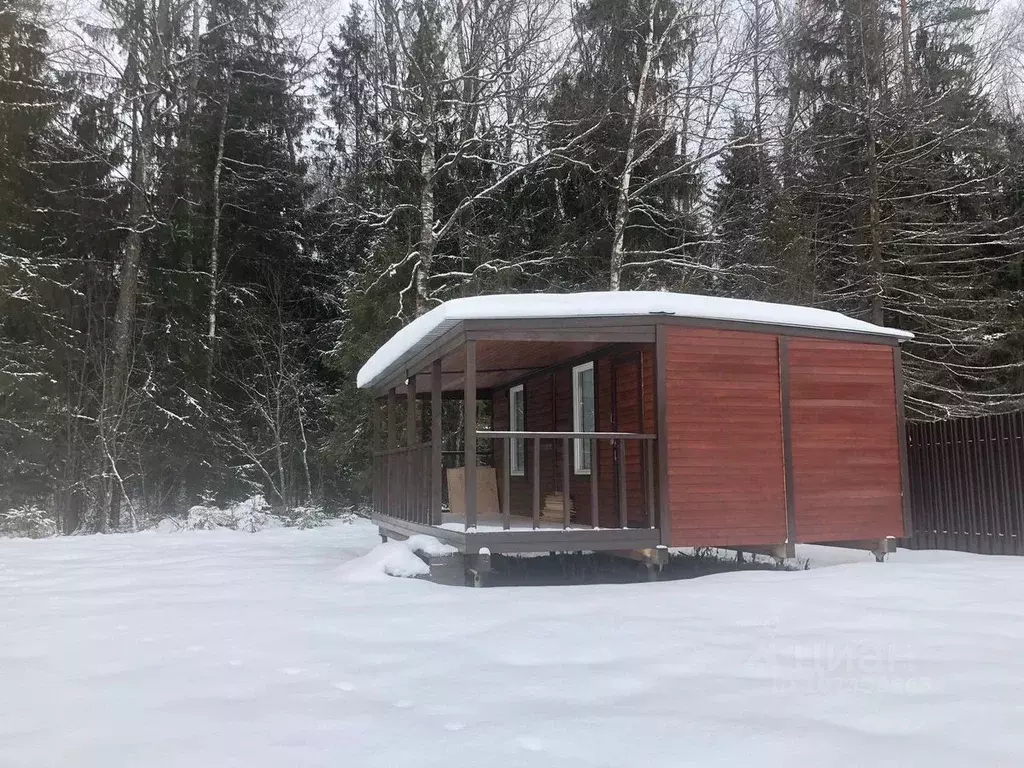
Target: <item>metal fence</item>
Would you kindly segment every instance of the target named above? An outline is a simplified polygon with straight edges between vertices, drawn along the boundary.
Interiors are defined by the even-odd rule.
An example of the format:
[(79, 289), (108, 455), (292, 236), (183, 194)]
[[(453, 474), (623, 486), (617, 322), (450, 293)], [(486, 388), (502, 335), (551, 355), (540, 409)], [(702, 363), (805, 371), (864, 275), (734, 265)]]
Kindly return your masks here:
[(911, 535), (899, 543), (911, 549), (947, 549), (990, 554), (1024, 554), (1024, 412), (928, 423), (907, 424), (907, 454), (912, 527)]

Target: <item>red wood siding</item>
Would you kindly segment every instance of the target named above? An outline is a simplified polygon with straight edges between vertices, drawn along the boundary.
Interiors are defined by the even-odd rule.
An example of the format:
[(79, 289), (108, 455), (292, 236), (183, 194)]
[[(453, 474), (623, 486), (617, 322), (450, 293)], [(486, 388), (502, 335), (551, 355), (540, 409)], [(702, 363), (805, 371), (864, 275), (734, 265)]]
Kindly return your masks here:
[(667, 430), (668, 492), (671, 546), (693, 546), (779, 544), (786, 540), (785, 482), (777, 337), (769, 334), (667, 327), (665, 333)]
[(791, 423), (796, 529), (796, 540), (806, 542), (879, 538), (903, 533), (901, 485), (893, 348), (881, 345), (795, 338), (789, 340)]
[[(597, 431), (655, 431), (653, 345), (632, 345), (627, 348), (617, 347), (613, 355), (607, 350), (597, 350), (594, 354)], [(525, 400), (525, 425), (527, 431), (572, 431), (572, 364), (523, 381)], [(615, 473), (611, 445), (603, 441), (598, 448), (599, 518), (601, 526), (617, 526)], [(629, 448), (627, 452), (626, 477), (628, 519), (630, 524), (640, 525), (646, 522), (643, 476), (639, 448)], [(561, 440), (540, 440), (541, 453), (540, 468), (541, 504), (548, 493), (561, 490), (563, 453)], [(532, 516), (533, 440), (526, 439), (526, 475), (510, 477), (511, 510), (514, 515)], [(570, 492), (578, 522), (589, 523), (591, 519), (591, 479), (589, 475), (576, 475), (570, 466)], [(492, 393), (495, 430), (507, 429), (509, 424), (507, 386)], [(507, 467), (502, 442), (497, 442), (495, 455), (500, 489), (502, 476)], [(638, 411), (643, 408), (642, 428)], [(569, 462), (574, 445), (571, 441)]]

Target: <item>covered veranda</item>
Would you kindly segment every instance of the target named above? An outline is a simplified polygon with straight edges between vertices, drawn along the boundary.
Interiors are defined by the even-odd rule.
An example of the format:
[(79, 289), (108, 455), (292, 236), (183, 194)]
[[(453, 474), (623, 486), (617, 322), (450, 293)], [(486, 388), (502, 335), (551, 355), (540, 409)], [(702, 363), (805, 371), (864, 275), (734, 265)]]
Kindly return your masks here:
[[(660, 546), (662, 505), (657, 490), (659, 444), (656, 431), (635, 431), (494, 429), (493, 395), (523, 381), (629, 346), (643, 345), (656, 358), (658, 331), (650, 316), (642, 317), (459, 319), (410, 344), (369, 376), (373, 393), (373, 515), (383, 535), (402, 537), (427, 533), (467, 554), (484, 550), (495, 553), (600, 550), (642, 550)], [(626, 461), (592, 462), (587, 478), (573, 477), (571, 453), (589, 445), (589, 455), (637, 456), (640, 470), (627, 478)], [(558, 466), (555, 481), (561, 505), (560, 519), (552, 520), (541, 482), (542, 460)], [(498, 509), (481, 507), (481, 471), (490, 462), (495, 472)], [(513, 489), (507, 460), (517, 443), (529, 462)], [(448, 470), (476, 466), (478, 471), (462, 473), (459, 509), (453, 509)], [(615, 489), (601, 504), (614, 506), (617, 526), (598, 519), (598, 497)], [(513, 504), (516, 493), (529, 497)], [(582, 509), (573, 508), (574, 491)]]

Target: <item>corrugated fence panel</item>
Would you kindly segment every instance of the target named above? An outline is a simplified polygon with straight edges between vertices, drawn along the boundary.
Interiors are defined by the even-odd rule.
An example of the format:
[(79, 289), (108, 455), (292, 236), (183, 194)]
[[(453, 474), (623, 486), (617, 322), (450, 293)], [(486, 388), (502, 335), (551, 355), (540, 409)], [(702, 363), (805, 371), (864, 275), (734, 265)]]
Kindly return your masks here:
[(990, 554), (1024, 554), (1024, 412), (910, 425), (907, 429), (907, 453), (913, 533), (899, 544), (910, 549), (947, 549)]

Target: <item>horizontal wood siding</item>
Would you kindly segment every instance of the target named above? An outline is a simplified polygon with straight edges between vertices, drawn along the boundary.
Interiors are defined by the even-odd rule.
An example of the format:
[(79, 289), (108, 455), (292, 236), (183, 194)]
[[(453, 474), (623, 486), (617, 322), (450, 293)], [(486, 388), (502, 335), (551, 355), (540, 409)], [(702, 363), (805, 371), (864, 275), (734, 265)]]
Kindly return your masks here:
[(796, 540), (804, 542), (881, 538), (903, 534), (901, 483), (893, 349), (882, 345), (799, 338), (791, 338), (788, 343), (791, 397), (791, 428), (796, 526)]
[(779, 544), (786, 540), (786, 514), (780, 386), (777, 337), (769, 334), (668, 327), (665, 340), (667, 434), (661, 437), (667, 440), (670, 534), (671, 546), (693, 546)]

